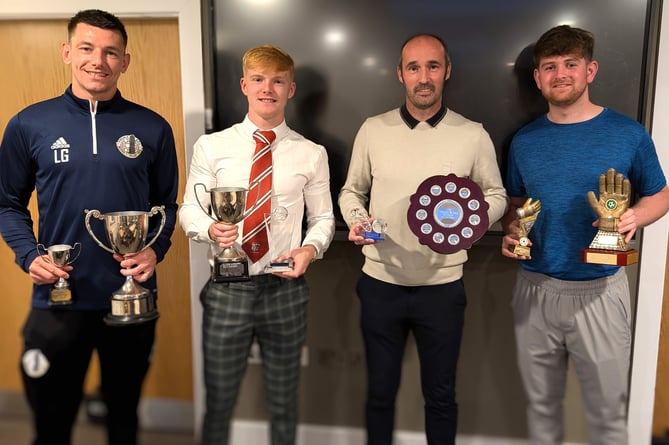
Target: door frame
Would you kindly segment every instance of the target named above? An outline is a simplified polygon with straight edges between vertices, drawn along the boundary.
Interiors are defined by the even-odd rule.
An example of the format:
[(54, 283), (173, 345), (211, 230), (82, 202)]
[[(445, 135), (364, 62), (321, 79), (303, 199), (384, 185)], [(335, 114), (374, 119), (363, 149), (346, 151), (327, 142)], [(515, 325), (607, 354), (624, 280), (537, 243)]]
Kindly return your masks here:
[[(656, 379), (665, 277), (665, 271), (667, 260), (667, 238), (669, 231), (669, 216), (666, 215), (658, 221), (644, 229), (642, 238), (634, 337), (628, 415), (629, 443), (646, 444), (651, 442)], [(653, 102), (652, 121), (652, 135), (660, 162), (666, 175), (669, 175), (669, 128), (666, 124), (669, 119), (669, 83), (658, 81), (669, 77), (669, 31), (669, 8), (662, 8), (660, 23), (661, 30), (659, 40), (654, 97), (649, 99)]]

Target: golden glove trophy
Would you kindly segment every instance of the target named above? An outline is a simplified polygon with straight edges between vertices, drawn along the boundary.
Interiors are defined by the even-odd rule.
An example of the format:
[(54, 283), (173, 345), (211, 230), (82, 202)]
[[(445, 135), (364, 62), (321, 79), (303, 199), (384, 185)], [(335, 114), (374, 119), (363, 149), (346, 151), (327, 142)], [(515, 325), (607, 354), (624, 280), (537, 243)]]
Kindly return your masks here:
[(530, 241), (528, 236), (536, 220), (541, 209), (541, 204), (540, 199), (532, 202), (532, 198), (528, 198), (525, 202), (522, 207), (517, 208), (516, 211), (519, 221), (520, 234), (519, 245), (514, 247), (513, 252), (517, 255), (530, 257), (530, 249), (529, 245)]
[(609, 168), (605, 174), (600, 175), (599, 182), (599, 200), (592, 191), (588, 191), (588, 202), (599, 218), (598, 232), (588, 248), (582, 250), (581, 260), (588, 263), (624, 266), (638, 262), (638, 251), (631, 248), (625, 240), (625, 236), (617, 231), (620, 216), (626, 211), (630, 204), (631, 186), (630, 181), (620, 173), (616, 173), (615, 169)]

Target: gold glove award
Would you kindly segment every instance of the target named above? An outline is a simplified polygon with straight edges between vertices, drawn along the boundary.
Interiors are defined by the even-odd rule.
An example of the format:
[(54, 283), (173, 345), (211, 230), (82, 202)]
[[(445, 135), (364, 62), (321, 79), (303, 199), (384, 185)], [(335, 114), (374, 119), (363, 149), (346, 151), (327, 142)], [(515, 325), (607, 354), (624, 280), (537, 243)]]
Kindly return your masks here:
[(615, 169), (609, 168), (605, 174), (600, 175), (599, 182), (599, 200), (592, 191), (588, 191), (588, 201), (591, 207), (599, 217), (598, 232), (588, 248), (582, 250), (581, 259), (587, 263), (626, 266), (638, 262), (638, 251), (632, 248), (625, 242), (624, 235), (617, 231), (620, 216), (626, 211), (630, 204), (631, 186), (630, 181), (620, 173), (616, 173)]

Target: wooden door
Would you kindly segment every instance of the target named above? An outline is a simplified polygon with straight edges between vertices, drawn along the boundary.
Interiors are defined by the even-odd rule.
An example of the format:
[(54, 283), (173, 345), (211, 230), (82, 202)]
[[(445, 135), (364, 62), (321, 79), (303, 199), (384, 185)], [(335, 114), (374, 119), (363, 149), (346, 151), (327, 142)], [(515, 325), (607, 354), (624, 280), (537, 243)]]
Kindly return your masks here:
[[(178, 152), (180, 191), (178, 199), (181, 203), (186, 171), (182, 106), (178, 25), (177, 19), (125, 19), (125, 23), (129, 37), (128, 52), (132, 55), (128, 71), (121, 76), (119, 87), (125, 97), (155, 110), (169, 121), (174, 131)], [(4, 132), (8, 120), (18, 111), (31, 103), (61, 94), (71, 81), (70, 68), (61, 61), (60, 45), (67, 37), (66, 20), (14, 20), (0, 22), (0, 40), (5, 43), (5, 62), (0, 73), (0, 131)], [(189, 255), (187, 239), (181, 230), (177, 227), (172, 238), (172, 246), (165, 259), (158, 267), (159, 310), (161, 315), (158, 323), (156, 348), (144, 393), (146, 397), (192, 400), (191, 331), (189, 275)], [(21, 386), (18, 362), (21, 351), (20, 330), (29, 309), (31, 283), (29, 278), (14, 262), (14, 256), (3, 240), (0, 244), (0, 288), (2, 292), (2, 309), (0, 315), (0, 391), (21, 391)], [(94, 362), (87, 384), (89, 391), (97, 384), (96, 366)], [(30, 206), (34, 221), (38, 221), (34, 199)]]

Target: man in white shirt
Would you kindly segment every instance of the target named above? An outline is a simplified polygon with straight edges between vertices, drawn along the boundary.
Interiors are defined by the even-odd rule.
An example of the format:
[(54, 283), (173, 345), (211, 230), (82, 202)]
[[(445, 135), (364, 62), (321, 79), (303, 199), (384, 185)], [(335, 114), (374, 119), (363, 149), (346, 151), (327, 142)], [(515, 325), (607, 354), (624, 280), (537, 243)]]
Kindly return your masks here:
[[(306, 333), (308, 290), (303, 274), (314, 259), (322, 257), (334, 235), (334, 217), (329, 185), (329, 172), (326, 150), (290, 129), (285, 122), (285, 107), (295, 91), (293, 59), (276, 46), (265, 45), (248, 50), (243, 59), (243, 76), (240, 82), (242, 92), (248, 99), (248, 113), (243, 121), (219, 132), (201, 136), (195, 144), (183, 204), (179, 212), (180, 225), (192, 240), (211, 244), (210, 261), (215, 266), (214, 255), (231, 246), (241, 247), (248, 255), (248, 281), (221, 281), (219, 272), (214, 268), (211, 279), (205, 285), (200, 296), (204, 311), (202, 327), (206, 393), (206, 410), (202, 432), (202, 444), (228, 444), (230, 421), (254, 336), (260, 345), (264, 378), (271, 419), (271, 444), (276, 445), (291, 445), (295, 443), (300, 356)], [(195, 184), (203, 184), (207, 190), (218, 187), (249, 187), (256, 146), (253, 135), (262, 130), (271, 151), (271, 206), (273, 215), (281, 211), (293, 220), (292, 230), (272, 234), (270, 242), (284, 241), (292, 243), (288, 252), (280, 252), (281, 259), (292, 258), (293, 270), (273, 273), (268, 266), (275, 252), (262, 253), (260, 248), (266, 241), (256, 241), (247, 249), (244, 225), (250, 225), (249, 218), (236, 225), (212, 220), (202, 207), (210, 205), (210, 196), (196, 196)], [(254, 191), (257, 184), (254, 180), (247, 199), (251, 200), (263, 193)], [(301, 240), (302, 224), (306, 208), (306, 234)]]

